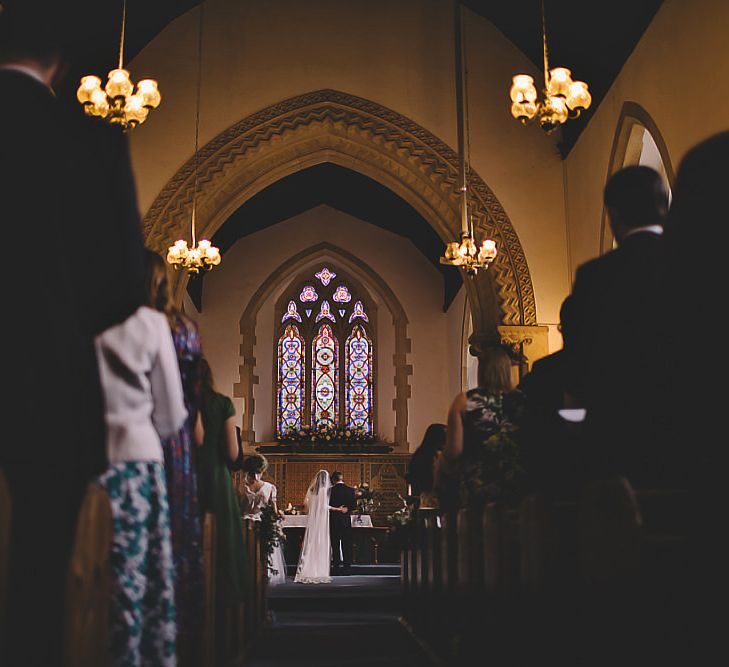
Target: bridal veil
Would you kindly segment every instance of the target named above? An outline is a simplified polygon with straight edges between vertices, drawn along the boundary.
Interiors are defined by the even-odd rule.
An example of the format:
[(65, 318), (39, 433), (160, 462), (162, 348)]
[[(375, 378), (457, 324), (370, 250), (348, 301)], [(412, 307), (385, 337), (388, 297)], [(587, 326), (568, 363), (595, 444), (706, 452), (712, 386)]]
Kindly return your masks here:
[(308, 508), (307, 523), (295, 580), (300, 583), (331, 583), (330, 569), (329, 497), (331, 486), (329, 474), (326, 470), (320, 470), (310, 484), (305, 500), (305, 504)]

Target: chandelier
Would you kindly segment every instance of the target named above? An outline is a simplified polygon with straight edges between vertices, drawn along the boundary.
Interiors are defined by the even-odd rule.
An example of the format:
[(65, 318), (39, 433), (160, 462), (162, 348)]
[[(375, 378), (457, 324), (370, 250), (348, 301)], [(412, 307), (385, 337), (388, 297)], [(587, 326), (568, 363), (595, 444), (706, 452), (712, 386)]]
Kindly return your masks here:
[(209, 271), (212, 267), (220, 264), (221, 260), (219, 249), (213, 246), (209, 240), (205, 239), (196, 242), (196, 203), (198, 187), (198, 167), (199, 157), (198, 153), (202, 63), (202, 40), (203, 10), (204, 2), (201, 2), (199, 12), (198, 41), (198, 70), (195, 129), (195, 142), (194, 183), (191, 220), (191, 237), (192, 245), (188, 246), (187, 241), (183, 239), (178, 240), (168, 248), (167, 261), (177, 270), (186, 270), (191, 274), (197, 274), (203, 271)]
[(550, 133), (569, 119), (578, 117), (582, 111), (588, 109), (592, 100), (587, 84), (581, 81), (573, 81), (569, 69), (560, 67), (549, 70), (544, 4), (542, 0), (541, 7), (543, 38), (544, 96), (542, 100), (537, 100), (538, 94), (532, 77), (525, 74), (519, 74), (513, 77), (510, 95), (512, 103), (511, 112), (514, 118), (525, 124), (533, 120), (538, 120), (540, 126), (545, 132)]
[(123, 58), (126, 12), (126, 0), (123, 4), (121, 34), (118, 63), (118, 67), (108, 72), (108, 80), (102, 90), (100, 77), (92, 75), (82, 77), (77, 92), (77, 99), (82, 104), (87, 115), (102, 118), (113, 124), (121, 125), (124, 130), (134, 128), (146, 120), (150, 110), (159, 107), (161, 98), (157, 82), (151, 78), (138, 81), (135, 92), (129, 71), (123, 68)]
[(440, 259), (440, 263), (464, 269), (468, 274), (475, 275), (479, 269), (487, 269), (497, 256), (496, 243), (490, 239), (483, 240), (479, 246), (475, 239), (473, 218), (468, 209), (468, 187), (465, 151), (464, 110), (467, 117), (467, 104), (464, 105), (464, 53), (462, 35), (462, 23), (459, 0), (455, 1), (455, 44), (457, 123), (459, 151), (459, 177), (461, 197), (460, 205), (461, 221), (460, 241), (454, 241), (446, 244), (444, 255)]

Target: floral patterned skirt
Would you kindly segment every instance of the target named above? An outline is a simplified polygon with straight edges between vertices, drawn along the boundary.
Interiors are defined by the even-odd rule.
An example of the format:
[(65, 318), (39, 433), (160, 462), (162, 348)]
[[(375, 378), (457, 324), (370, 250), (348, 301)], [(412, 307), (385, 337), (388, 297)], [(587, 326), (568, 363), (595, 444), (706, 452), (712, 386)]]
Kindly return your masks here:
[(126, 462), (113, 465), (98, 479), (110, 495), (113, 519), (111, 627), (111, 649), (113, 666), (137, 667), (148, 666), (172, 667), (176, 666), (174, 575), (166, 484), (162, 462)]

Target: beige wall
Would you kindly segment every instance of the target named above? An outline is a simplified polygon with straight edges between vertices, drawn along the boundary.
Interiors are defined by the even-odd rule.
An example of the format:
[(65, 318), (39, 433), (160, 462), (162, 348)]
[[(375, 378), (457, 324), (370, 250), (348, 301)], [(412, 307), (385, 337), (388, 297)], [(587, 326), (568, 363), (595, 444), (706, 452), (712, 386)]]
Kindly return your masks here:
[(600, 229), (603, 210), (602, 193), (606, 180), (612, 145), (624, 101), (636, 102), (649, 113), (665, 141), (674, 170), (687, 150), (701, 140), (719, 131), (729, 129), (729, 108), (724, 102), (729, 96), (729, 57), (727, 53), (727, 37), (729, 33), (729, 3), (724, 0), (666, 0), (566, 160), (567, 204), (571, 273), (579, 264), (600, 253)]
[[(266, 0), (207, 0), (205, 12), (201, 126), (201, 145), (239, 120), (281, 100), (313, 90), (332, 88), (376, 101), (412, 119), (455, 148), (456, 142), (455, 97), (453, 77), (453, 36), (451, 3), (440, 0), (350, 0), (343, 2), (324, 0)], [(525, 57), (488, 22), (466, 11), (466, 37), (470, 110), (470, 147), (472, 164), (502, 203), (522, 242), (534, 284), (539, 324), (554, 324), (568, 283), (562, 164), (555, 147), (556, 137), (546, 137), (537, 128), (523, 128), (510, 117), (508, 91), (512, 74), (524, 72), (538, 73)], [(163, 103), (132, 135), (132, 150), (142, 210), (146, 210), (164, 185), (194, 150), (197, 8), (172, 23), (129, 65), (135, 79), (150, 75), (159, 80)]]
[[(196, 314), (188, 301), (186, 310), (196, 318), (201, 328), (204, 348), (214, 373), (218, 389), (232, 397), (239, 378), (241, 336), (239, 326), (241, 315), (258, 288), (275, 268), (307, 247), (326, 241), (356, 256), (387, 282), (404, 309), (409, 321), (407, 333), (413, 344), (407, 361), (412, 366), (408, 437), (412, 449), (418, 445), (427, 425), (436, 421), (444, 422), (450, 401), (459, 390), (460, 368), (458, 360), (464, 289), (447, 313), (442, 312), (443, 289), (440, 274), (415, 248), (408, 240), (325, 206), (321, 206), (242, 239), (225, 254), (222, 264), (205, 278), (202, 313)], [(258, 442), (272, 441), (274, 364), (274, 304), (294, 276), (286, 276), (277, 290), (266, 299), (258, 315), (254, 351), (259, 382), (254, 389), (255, 407), (254, 428)], [(395, 396), (393, 355), (395, 350), (395, 335), (392, 317), (383, 301), (377, 307), (377, 431), (393, 441), (395, 420), (393, 402)], [(238, 415), (245, 407), (237, 397), (234, 401)], [(311, 266), (313, 272), (321, 268), (322, 259)], [(365, 285), (376, 300), (378, 295), (371, 285)]]

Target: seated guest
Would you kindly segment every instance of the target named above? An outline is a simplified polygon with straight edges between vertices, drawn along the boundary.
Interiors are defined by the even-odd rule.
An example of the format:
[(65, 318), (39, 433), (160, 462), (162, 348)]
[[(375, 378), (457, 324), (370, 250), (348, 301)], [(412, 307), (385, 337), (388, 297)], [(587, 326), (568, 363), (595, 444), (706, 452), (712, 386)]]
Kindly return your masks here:
[[(276, 517), (279, 513), (277, 505), (277, 490), (274, 484), (262, 480), (262, 476), (268, 467), (268, 463), (264, 456), (257, 454), (245, 457), (242, 466), (245, 475), (243, 492), (241, 498), (241, 513), (244, 519), (248, 519), (261, 522), (263, 508), (268, 506)], [(286, 583), (286, 567), (281, 544), (275, 544), (269, 554), (268, 580), (270, 584)]]
[(151, 665), (172, 666), (176, 665), (176, 637), (174, 572), (167, 491), (161, 440), (178, 432), (186, 418), (181, 381), (174, 346), (166, 316), (147, 307), (142, 307), (126, 321), (107, 330), (95, 339), (106, 409), (108, 469), (98, 480), (110, 495), (113, 516), (111, 626), (112, 665)]
[(411, 487), (409, 495), (420, 497), (420, 507), (433, 507), (434, 500), (432, 496), (434, 480), (434, 466), (437, 455), (444, 448), (446, 437), (446, 424), (434, 423), (427, 427), (421, 444), (411, 457), (406, 478)]
[(513, 387), (511, 355), (502, 347), (489, 347), (478, 354), (478, 387), (456, 396), (449, 411), (445, 446), (436, 468), (436, 491), (441, 508), (449, 510), (472, 505), (480, 505), (490, 501), (517, 502), (522, 491), (523, 473), (520, 449), (517, 438), (524, 411), (524, 395)]

